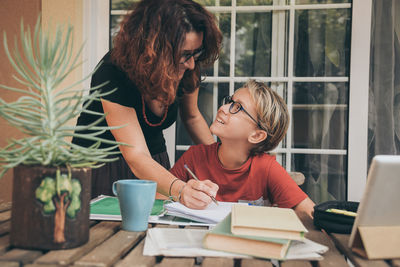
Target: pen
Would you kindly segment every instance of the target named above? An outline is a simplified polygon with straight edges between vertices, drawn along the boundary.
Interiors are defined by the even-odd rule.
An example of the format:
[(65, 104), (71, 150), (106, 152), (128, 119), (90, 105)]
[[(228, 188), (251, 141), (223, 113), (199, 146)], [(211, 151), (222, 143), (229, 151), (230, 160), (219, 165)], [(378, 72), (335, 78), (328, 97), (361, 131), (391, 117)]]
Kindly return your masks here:
[[(194, 173), (190, 170), (186, 164), (184, 164), (184, 166), (191, 175), (195, 180), (200, 181)], [(210, 196), (210, 197), (215, 204), (218, 205), (219, 205), (216, 199), (212, 196)]]

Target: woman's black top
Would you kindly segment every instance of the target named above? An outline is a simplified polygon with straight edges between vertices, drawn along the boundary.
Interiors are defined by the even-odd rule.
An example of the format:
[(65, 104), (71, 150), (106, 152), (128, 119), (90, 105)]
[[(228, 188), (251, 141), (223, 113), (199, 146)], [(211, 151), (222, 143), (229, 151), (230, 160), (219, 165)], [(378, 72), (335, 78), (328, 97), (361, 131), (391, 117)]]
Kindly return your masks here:
[[(102, 97), (102, 98), (111, 102), (135, 109), (137, 117), (146, 141), (147, 146), (151, 154), (154, 155), (166, 151), (165, 140), (163, 136), (162, 130), (167, 128), (175, 122), (177, 117), (178, 103), (178, 96), (174, 103), (169, 106), (167, 116), (164, 122), (159, 126), (151, 126), (146, 123), (143, 116), (141, 94), (137, 87), (128, 77), (125, 72), (111, 62), (109, 51), (103, 58), (99, 64), (101, 64), (92, 76), (91, 87), (97, 86), (107, 81), (107, 84), (95, 90), (102, 90), (103, 93), (111, 90), (117, 88), (113, 93)], [(78, 118), (77, 125), (88, 125), (99, 118), (98, 116), (82, 112)], [(152, 124), (158, 124), (162, 119), (151, 112), (151, 111), (145, 103), (145, 109), (147, 120)], [(93, 101), (88, 108), (89, 110), (104, 113), (101, 102), (99, 101)], [(73, 138), (72, 143), (87, 147), (94, 143), (94, 141), (78, 138)], [(105, 131), (100, 137), (109, 140), (115, 140), (110, 131)], [(104, 120), (97, 126), (107, 126), (106, 120)], [(102, 143), (100, 147), (104, 148), (110, 145)]]

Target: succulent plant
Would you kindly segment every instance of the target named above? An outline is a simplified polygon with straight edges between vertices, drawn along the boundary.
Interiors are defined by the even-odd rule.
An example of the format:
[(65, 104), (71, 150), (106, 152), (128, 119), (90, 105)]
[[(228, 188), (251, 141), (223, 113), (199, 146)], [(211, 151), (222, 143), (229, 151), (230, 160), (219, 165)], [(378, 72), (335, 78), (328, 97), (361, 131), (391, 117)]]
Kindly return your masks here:
[[(8, 103), (0, 98), (0, 115), (12, 125), (24, 133), (26, 137), (18, 140), (13, 139), (8, 140), (9, 144), (0, 150), (1, 178), (7, 170), (20, 164), (31, 165), (40, 165), (58, 167), (97, 167), (106, 162), (117, 160), (115, 148), (124, 144), (99, 138), (99, 134), (107, 130), (115, 129), (121, 127), (104, 127), (96, 126), (105, 119), (105, 115), (87, 110), (88, 105), (93, 101), (100, 101), (100, 97), (106, 95), (98, 90), (91, 94), (86, 92), (97, 88), (84, 89), (82, 83), (92, 75), (90, 75), (64, 87), (62, 83), (68, 75), (82, 63), (79, 59), (83, 46), (74, 54), (73, 49), (73, 29), (71, 25), (62, 26), (58, 25), (53, 36), (51, 30), (43, 31), (41, 27), (41, 20), (39, 16), (33, 31), (21, 21), (20, 42), (15, 38), (14, 48), (11, 52), (7, 43), (7, 37), (4, 32), (4, 43), (6, 54), (17, 74), (13, 76), (22, 88), (0, 85), (2, 89), (18, 92), (23, 94), (17, 101)], [(77, 116), (82, 112), (90, 112), (99, 116), (98, 120), (88, 126), (74, 126), (68, 125), (69, 121)], [(67, 140), (75, 136), (96, 141), (91, 147), (82, 147), (72, 143)], [(91, 134), (79, 134), (74, 132), (77, 130), (81, 131), (90, 130)], [(109, 148), (100, 148), (101, 142), (110, 144)]]

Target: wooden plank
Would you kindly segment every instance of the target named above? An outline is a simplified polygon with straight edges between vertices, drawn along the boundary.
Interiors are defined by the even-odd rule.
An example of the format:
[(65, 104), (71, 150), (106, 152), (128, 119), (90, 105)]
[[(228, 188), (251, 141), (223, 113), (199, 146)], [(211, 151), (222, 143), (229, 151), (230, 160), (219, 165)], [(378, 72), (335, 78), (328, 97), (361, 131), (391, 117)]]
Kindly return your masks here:
[(20, 267), (20, 263), (19, 262), (11, 261), (12, 262), (6, 261), (2, 261), (1, 263), (1, 267)]
[(0, 237), (0, 255), (3, 254), (9, 249), (10, 245), (10, 239), (9, 235), (5, 235), (5, 236)]
[(390, 260), (390, 262), (391, 266), (396, 267), (400, 267), (400, 259), (393, 259), (395, 260)]
[(144, 237), (137, 246), (122, 260), (115, 264), (115, 267), (127, 267), (144, 266), (142, 267), (149, 266), (154, 266), (156, 262), (156, 257), (154, 256), (144, 256), (143, 253), (143, 249), (145, 241)]
[(204, 267), (234, 267), (234, 259), (232, 258), (214, 257), (205, 257), (202, 262), (201, 266)]
[(326, 246), (330, 249), (325, 253), (321, 255), (324, 257), (323, 260), (317, 261), (315, 261), (315, 265), (324, 267), (325, 266), (329, 267), (330, 266), (334, 267), (339, 266), (346, 266), (348, 265), (343, 255), (338, 251), (333, 242), (327, 234), (318, 230), (309, 230), (309, 231), (306, 235), (306, 237), (313, 241), (314, 241)]
[(94, 266), (105, 267), (113, 265), (116, 262), (128, 251), (134, 246), (145, 236), (145, 232), (130, 232), (121, 230), (114, 235), (110, 238), (101, 244), (88, 254), (83, 257), (75, 262), (75, 266)]
[(9, 221), (11, 218), (11, 210), (7, 210), (9, 211), (0, 212), (0, 222), (2, 222)]
[(324, 232), (316, 228), (313, 223), (312, 219), (306, 216), (307, 217), (299, 217), (309, 232), (305, 234), (305, 237), (320, 244), (327, 246), (330, 249), (322, 255), (325, 259), (318, 261), (313, 261), (315, 266), (328, 267), (333, 266), (331, 267), (342, 266), (348, 266), (348, 265), (344, 257), (337, 249), (335, 245), (328, 235)]
[(312, 267), (312, 265), (310, 261), (304, 260), (287, 260), (289, 261), (284, 261), (280, 262), (280, 267)]
[(241, 267), (272, 267), (273, 265), (270, 260), (252, 259), (242, 259), (241, 262)]
[(11, 228), (11, 221), (5, 221), (7, 222), (0, 223), (0, 236), (2, 236), (9, 233)]
[(5, 202), (1, 201), (0, 204), (0, 212), (5, 212), (3, 211), (11, 210), (12, 203), (10, 202)]
[(35, 250), (14, 249), (13, 249), (0, 256), (0, 261), (15, 262), (19, 263), (22, 265), (29, 263), (33, 263), (32, 262), (43, 254), (43, 252), (36, 250)]
[(369, 260), (361, 257), (356, 254), (354, 254), (348, 246), (349, 239), (349, 235), (343, 234), (331, 234), (330, 236), (336, 245), (339, 249), (356, 267), (360, 266), (365, 267), (371, 266), (381, 267), (385, 267), (389, 266), (385, 261), (381, 260)]
[(39, 258), (34, 262), (37, 264), (51, 264), (66, 265), (70, 264), (81, 257), (86, 254), (112, 235), (119, 230), (120, 226), (120, 222), (105, 221), (93, 226), (90, 230), (89, 241), (84, 245), (76, 248), (63, 250), (59, 250), (51, 251)]
[(161, 267), (187, 267), (194, 266), (195, 262), (195, 259), (193, 258), (174, 258), (166, 257), (158, 264), (154, 266)]

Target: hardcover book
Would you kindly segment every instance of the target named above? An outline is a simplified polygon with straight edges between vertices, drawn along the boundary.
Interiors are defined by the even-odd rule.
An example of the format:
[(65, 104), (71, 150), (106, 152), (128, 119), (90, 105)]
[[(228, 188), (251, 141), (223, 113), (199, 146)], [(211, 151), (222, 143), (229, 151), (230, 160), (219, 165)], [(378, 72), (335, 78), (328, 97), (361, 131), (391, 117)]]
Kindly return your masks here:
[(235, 205), (232, 208), (232, 216), (231, 233), (238, 235), (244, 235), (284, 239), (297, 240), (301, 240), (304, 238), (304, 234), (307, 230), (302, 223), (294, 211), (294, 210), (287, 208), (267, 207), (257, 206)]
[(206, 234), (203, 240), (203, 247), (208, 249), (248, 255), (263, 258), (284, 259), (291, 241), (287, 239), (269, 238), (252, 236), (238, 235), (231, 234), (231, 214), (230, 214)]

